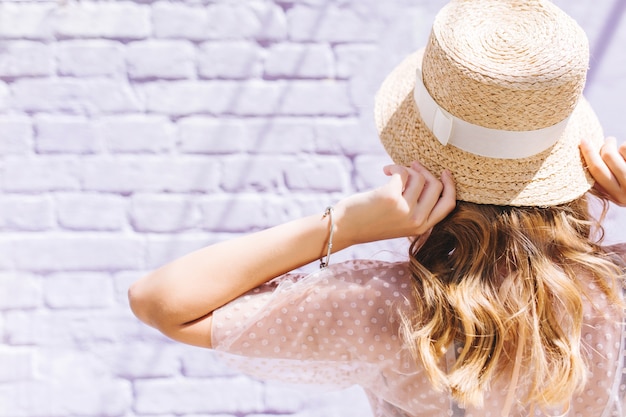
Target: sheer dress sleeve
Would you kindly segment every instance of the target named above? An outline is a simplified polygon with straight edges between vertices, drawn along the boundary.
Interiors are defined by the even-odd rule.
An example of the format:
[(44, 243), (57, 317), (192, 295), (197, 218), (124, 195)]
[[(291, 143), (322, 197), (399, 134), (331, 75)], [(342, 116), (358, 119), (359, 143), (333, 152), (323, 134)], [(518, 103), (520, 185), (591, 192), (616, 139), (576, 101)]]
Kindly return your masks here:
[[(586, 301), (584, 309), (584, 318), (581, 347), (589, 369), (588, 380), (584, 390), (574, 398), (571, 404), (572, 409), (570, 415), (577, 416), (626, 417), (626, 328), (625, 324), (626, 312), (622, 306), (617, 306), (592, 282), (587, 282), (586, 287)], [(626, 275), (626, 244), (607, 246), (606, 250), (623, 269)], [(610, 286), (617, 285), (621, 291), (622, 300), (625, 300), (626, 289), (624, 276), (615, 283), (611, 282)]]
[(409, 307), (411, 294), (410, 277), (405, 264), (370, 261), (351, 261), (329, 267), (308, 275), (285, 275), (257, 288), (215, 311), (213, 315), (212, 346), (232, 366), (250, 375), (263, 379), (276, 379), (288, 382), (309, 383), (340, 388), (357, 384), (364, 385), (381, 377), (382, 368), (411, 367), (410, 357), (403, 349), (398, 337), (399, 311)]
[[(331, 266), (309, 275), (285, 275), (255, 289), (215, 311), (213, 315), (212, 344), (219, 356), (233, 368), (260, 379), (309, 384), (332, 389), (341, 389), (357, 384), (364, 388), (376, 417), (457, 417), (494, 417), (499, 415), (508, 392), (506, 381), (487, 392), (483, 409), (460, 409), (447, 392), (434, 391), (422, 366), (417, 365), (399, 338), (400, 315), (414, 307), (411, 279), (407, 264), (372, 261), (353, 261)], [(624, 396), (626, 390), (624, 314), (591, 282), (588, 288), (589, 298), (585, 304), (582, 347), (589, 369), (589, 378), (585, 389), (571, 400), (567, 410), (546, 410), (550, 416), (584, 417), (625, 417)], [(510, 417), (529, 417), (529, 408), (518, 403)]]

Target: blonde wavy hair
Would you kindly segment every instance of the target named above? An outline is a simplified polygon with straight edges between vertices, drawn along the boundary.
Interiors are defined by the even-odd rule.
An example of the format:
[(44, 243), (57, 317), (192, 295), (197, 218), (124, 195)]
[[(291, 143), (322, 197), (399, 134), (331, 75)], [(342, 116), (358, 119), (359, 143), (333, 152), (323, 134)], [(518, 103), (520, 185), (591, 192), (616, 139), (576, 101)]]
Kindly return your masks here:
[[(485, 392), (494, 378), (504, 375), (523, 384), (525, 403), (542, 407), (563, 405), (586, 384), (587, 369), (581, 350), (581, 335), (585, 290), (579, 279), (580, 275), (589, 276), (614, 303), (622, 303), (615, 286), (622, 269), (601, 247), (602, 227), (590, 214), (586, 196), (570, 203), (548, 208), (496, 206), (459, 202), (456, 209), (443, 221), (435, 227), (425, 243), (417, 239), (411, 246), (410, 268), (414, 277), (415, 310), (402, 318), (401, 334), (416, 361), (423, 365), (433, 385), (440, 390), (448, 390), (460, 404), (482, 406)], [(453, 367), (445, 372), (442, 365), (446, 351), (456, 343), (462, 347)], [(598, 240), (591, 240), (593, 230), (600, 231)], [(605, 201), (602, 218), (608, 207)]]

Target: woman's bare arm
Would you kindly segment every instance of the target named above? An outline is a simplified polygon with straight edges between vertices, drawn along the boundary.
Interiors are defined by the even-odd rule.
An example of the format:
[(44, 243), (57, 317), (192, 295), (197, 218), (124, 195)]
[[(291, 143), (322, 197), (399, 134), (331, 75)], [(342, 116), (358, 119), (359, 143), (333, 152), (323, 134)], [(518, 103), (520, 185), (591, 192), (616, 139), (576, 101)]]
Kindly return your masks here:
[[(319, 214), (299, 219), (262, 231), (201, 249), (176, 260), (147, 275), (132, 285), (128, 292), (131, 308), (138, 318), (172, 338), (186, 343), (210, 347), (211, 312), (252, 289), (280, 275), (309, 263), (324, 255), (329, 234), (329, 218)], [(385, 168), (385, 173), (391, 177), (386, 185), (368, 192), (354, 195), (341, 201), (335, 206), (334, 215), (335, 228), (332, 251), (338, 251), (355, 244), (385, 239), (423, 234), (444, 218), (455, 206), (454, 182), (448, 172), (443, 172), (441, 182), (416, 162), (409, 168), (394, 165)]]

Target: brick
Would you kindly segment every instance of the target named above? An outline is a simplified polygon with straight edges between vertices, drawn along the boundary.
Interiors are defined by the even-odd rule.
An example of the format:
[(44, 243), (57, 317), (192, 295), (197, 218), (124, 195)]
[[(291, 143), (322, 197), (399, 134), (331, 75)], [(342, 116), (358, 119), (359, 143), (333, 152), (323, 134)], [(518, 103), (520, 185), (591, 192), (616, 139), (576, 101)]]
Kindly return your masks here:
[(30, 309), (42, 306), (43, 294), (41, 279), (37, 276), (26, 273), (18, 272), (0, 272), (0, 283), (3, 290), (0, 294), (0, 310), (19, 309)]
[(212, 196), (203, 201), (202, 210), (203, 227), (209, 231), (230, 232), (245, 232), (263, 229), (282, 223), (295, 218), (294, 207), (282, 199), (274, 197), (263, 197), (256, 194), (238, 194), (228, 195)]
[(33, 129), (29, 118), (21, 116), (16, 116), (9, 115), (5, 116), (0, 116), (0, 155), (17, 154), (27, 154), (32, 150), (33, 136)]
[(1, 2), (0, 7), (0, 38), (11, 39), (37, 39), (42, 40), (52, 38), (53, 30), (54, 13), (56, 4), (18, 3)]
[(103, 271), (112, 271), (128, 269), (137, 269), (141, 267), (143, 255), (142, 242), (136, 238), (116, 236), (88, 234), (83, 235), (47, 234), (43, 236), (25, 236), (13, 238), (13, 250), (16, 267), (26, 271), (71, 271), (80, 270)]
[(286, 186), (291, 190), (313, 190), (327, 192), (344, 192), (349, 189), (350, 179), (348, 176), (349, 168), (344, 160), (334, 158), (322, 157), (310, 158), (304, 158), (292, 159), (285, 164), (285, 176)]
[(4, 313), (5, 323), (5, 333), (4, 342), (10, 345), (35, 345), (48, 348), (55, 348), (70, 347), (75, 349), (82, 346), (89, 346), (105, 344), (121, 344), (139, 340), (152, 343), (163, 343), (167, 339), (156, 330), (142, 323), (133, 316), (130, 310), (119, 311), (109, 310), (62, 309), (60, 310), (40, 309), (31, 312), (15, 310), (9, 310)]
[(251, 120), (247, 123), (248, 129), (253, 140), (253, 145), (247, 152), (262, 154), (294, 154), (311, 153), (315, 151), (315, 135), (314, 131), (318, 120), (305, 117), (274, 117), (266, 119), (255, 119)]
[(255, 381), (242, 377), (235, 378), (224, 378), (169, 380), (141, 380), (135, 381), (135, 411), (140, 414), (169, 413), (183, 414), (188, 413), (224, 413), (243, 414), (259, 412), (263, 409), (263, 386), (261, 382)]
[(293, 154), (313, 152), (316, 148), (315, 139), (315, 130), (318, 123), (307, 118), (288, 118), (274, 117), (266, 119), (250, 119), (244, 120), (193, 116), (182, 119), (178, 122), (179, 140), (179, 147), (181, 151), (189, 153), (228, 154), (240, 153), (244, 152), (258, 154)]
[(51, 156), (36, 158), (26, 158), (14, 156), (9, 156), (4, 159), (4, 167), (0, 166), (4, 171), (2, 176), (0, 176), (0, 187), (6, 191), (16, 191), (21, 192), (71, 190), (76, 190), (80, 188), (79, 169), (79, 161), (74, 158), (67, 157)]
[(133, 79), (149, 79), (153, 78), (170, 79), (180, 79), (193, 78), (195, 75), (195, 50), (191, 43), (184, 41), (149, 40), (129, 44), (126, 48), (126, 58), (129, 76)]
[(112, 3), (92, 3), (88, 2), (70, 3), (59, 9), (56, 15), (55, 28), (58, 36), (70, 38), (80, 37), (119, 39), (142, 39), (150, 36), (151, 31), (150, 18), (150, 10), (148, 6), (135, 4), (129, 1), (120, 1)]
[(369, 118), (355, 119), (357, 118), (348, 118), (336, 119), (326, 118), (324, 119), (319, 119), (315, 126), (315, 144), (317, 152), (350, 156), (361, 154), (385, 155), (386, 154), (375, 129), (373, 120)]
[(60, 75), (80, 77), (119, 76), (125, 74), (125, 65), (122, 44), (112, 41), (95, 39), (93, 40), (70, 40), (57, 43), (57, 70)]
[(25, 231), (39, 231), (51, 229), (56, 225), (52, 200), (48, 197), (39, 195), (35, 196), (18, 194), (19, 195), (5, 194), (0, 196), (0, 227), (6, 230)]
[(356, 42), (375, 41), (378, 33), (374, 20), (349, 8), (340, 8), (334, 4), (321, 8), (314, 8), (302, 5), (296, 5), (287, 12), (289, 39), (295, 41), (336, 42)]
[(69, 79), (23, 79), (12, 84), (15, 109), (31, 112), (41, 112), (84, 113), (92, 114), (126, 112), (138, 111), (142, 107), (128, 84), (119, 81), (107, 79), (91, 79), (87, 80)]
[(379, 52), (375, 46), (366, 44), (340, 44), (334, 46), (333, 50), (336, 58), (336, 74), (338, 78), (351, 78), (363, 73), (363, 68), (369, 65), (373, 59), (377, 59)]
[[(209, 192), (217, 190), (219, 182), (218, 164), (216, 160), (192, 156), (178, 157), (155, 157), (147, 155), (139, 159), (131, 157), (121, 156), (114, 158), (103, 157), (83, 158), (84, 165), (83, 182), (84, 189), (92, 191), (125, 193), (132, 192)], [(104, 171), (108, 175), (101, 175)]]
[[(266, 384), (266, 397), (267, 409), (280, 414), (284, 413), (294, 417), (332, 417), (355, 416), (372, 417), (371, 406), (363, 390), (358, 385), (346, 389), (329, 391), (315, 387), (308, 387), (276, 383)], [(250, 415), (250, 417), (268, 417), (272, 414), (261, 414), (259, 415)]]
[[(48, 341), (48, 345), (53, 344), (60, 345), (68, 343), (73, 339), (67, 335), (66, 331), (62, 326), (62, 319), (67, 319), (67, 317), (56, 316), (52, 315), (46, 310), (39, 309), (32, 312), (18, 310), (8, 311), (4, 313), (4, 337), (3, 342), (8, 345), (18, 346), (21, 345), (37, 345), (45, 339)], [(60, 327), (49, 327), (54, 324)], [(59, 336), (63, 332), (63, 337)]]
[(100, 345), (94, 344), (89, 346), (89, 349), (77, 349), (73, 346), (41, 346), (38, 350), (38, 372), (41, 380), (61, 379), (61, 380), (85, 378), (86, 377), (97, 377), (109, 374), (107, 367), (106, 361), (102, 360), (100, 354)]
[[(74, 308), (104, 308), (112, 305), (114, 296), (113, 290), (112, 279), (108, 274), (78, 272), (76, 273), (57, 273), (46, 276), (43, 283), (44, 299), (47, 306), (53, 309)], [(69, 287), (72, 291), (67, 291)]]
[(57, 194), (55, 198), (58, 223), (62, 228), (70, 230), (93, 231), (110, 231), (121, 230), (127, 223), (127, 202), (123, 197), (116, 195), (88, 193), (83, 192), (79, 194)]
[(334, 76), (334, 61), (332, 49), (328, 45), (318, 44), (277, 44), (270, 47), (265, 60), (264, 71), (266, 77), (275, 78), (330, 78)]
[(197, 378), (206, 377), (212, 377), (235, 376), (239, 374), (223, 362), (214, 351), (207, 349), (195, 349), (187, 349), (181, 356), (182, 372), (185, 377)]
[[(265, 383), (266, 392), (265, 399), (266, 408), (280, 414), (293, 414), (303, 410), (307, 403), (307, 399), (310, 399), (315, 396), (317, 401), (321, 402), (324, 398), (320, 398), (311, 391), (308, 392), (300, 387), (288, 385), (273, 381), (269, 381)], [(315, 391), (315, 386), (312, 390)], [(311, 406), (314, 404), (308, 404)]]
[(194, 199), (188, 196), (164, 195), (136, 195), (132, 197), (131, 219), (134, 229), (140, 232), (180, 232), (196, 228), (200, 224), (201, 218), (201, 213), (197, 204)]
[(317, 192), (312, 193), (293, 193), (289, 195), (290, 204), (293, 204), (295, 208), (293, 213), (298, 213), (296, 217), (301, 217), (316, 214), (321, 214), (326, 206), (333, 204), (337, 201), (337, 197), (330, 195)]
[(356, 157), (354, 161), (355, 177), (356, 186), (358, 190), (366, 190), (381, 186), (387, 182), (388, 178), (383, 172), (383, 166), (393, 163), (388, 156), (382, 154), (380, 155), (364, 155)]
[(189, 234), (169, 235), (153, 235), (147, 237), (146, 246), (146, 268), (153, 269), (160, 267), (168, 262), (221, 240), (226, 239), (226, 236), (220, 236), (216, 234), (188, 233)]
[(116, 380), (104, 377), (83, 377), (72, 379), (66, 379), (61, 376), (49, 380), (41, 381), (20, 381), (10, 384), (4, 384), (0, 386), (0, 398), (5, 399), (6, 409), (11, 410), (11, 414), (3, 414), (12, 417), (27, 417), (31, 416), (64, 417), (72, 415), (109, 417), (122, 416), (132, 403), (132, 388), (130, 382), (122, 380)]
[[(11, 270), (15, 270), (13, 255), (12, 257), (13, 246), (10, 240), (6, 239), (0, 239), (0, 271)], [(2, 334), (2, 318), (0, 315), (0, 337)]]
[(16, 78), (20, 77), (39, 76), (50, 76), (53, 72), (53, 62), (52, 55), (48, 46), (42, 43), (26, 41), (14, 41), (10, 42), (3, 42), (0, 48), (0, 77)]
[(232, 114), (242, 116), (255, 116), (288, 115), (292, 116), (319, 115), (348, 116), (355, 113), (355, 109), (351, 102), (350, 92), (346, 83), (329, 80), (319, 81), (302, 80), (296, 82), (251, 80), (244, 83), (238, 83), (231, 81), (208, 81), (204, 82), (182, 81), (167, 83), (149, 83), (143, 87), (148, 110), (155, 112), (178, 116), (198, 114)]
[(106, 366), (107, 370), (113, 375), (127, 379), (175, 377), (179, 375), (181, 357), (197, 349), (181, 344), (170, 343), (166, 344), (159, 344), (142, 341), (133, 341), (127, 344), (105, 344), (91, 348), (90, 353)]
[(123, 116), (101, 118), (96, 124), (97, 128), (102, 135), (106, 147), (109, 151), (117, 153), (160, 153), (171, 150), (174, 146), (175, 128), (167, 118), (161, 116), (143, 115), (127, 115)]
[(178, 124), (178, 146), (181, 151), (187, 153), (197, 153), (218, 154), (239, 153), (253, 148), (255, 141), (246, 123), (239, 119), (212, 118), (199, 116), (192, 116), (179, 120)]
[(179, 4), (169, 4), (162, 1), (152, 6), (155, 36), (163, 38), (182, 38), (194, 40), (221, 39), (243, 39), (248, 38), (262, 40), (277, 40), (284, 39), (286, 35), (286, 22), (282, 9), (273, 3), (263, 2), (247, 2), (243, 4), (232, 3), (224, 4), (210, 4), (204, 8), (195, 7)]
[(181, 81), (174, 81), (167, 83), (147, 83), (141, 87), (145, 97), (147, 110), (151, 112), (160, 113), (173, 116), (181, 116), (197, 114), (217, 114), (232, 113), (235, 108), (234, 98), (240, 93), (242, 86), (234, 82), (225, 81), (215, 82)]
[[(314, 6), (318, 7), (327, 5), (329, 2), (329, 0), (286, 0), (280, 2), (292, 7), (299, 4), (304, 5)], [(350, 1), (348, 0), (340, 0), (336, 3), (345, 4), (350, 3)], [(362, 1), (364, 0), (359, 0)], [(370, 0), (365, 0), (368, 1)]]
[(311, 81), (303, 80), (290, 82), (261, 82), (251, 81), (243, 92), (236, 113), (244, 115), (266, 115), (271, 114), (301, 116), (329, 115), (340, 116), (345, 116), (353, 114), (355, 110), (351, 102), (347, 84), (330, 80), (318, 81)]
[(84, 154), (93, 153), (99, 150), (101, 146), (98, 140), (98, 133), (91, 122), (85, 118), (81, 117), (67, 116), (61, 116), (57, 115), (53, 116), (45, 115), (47, 116), (37, 116), (35, 119), (36, 135), (35, 140), (35, 148), (38, 153), (71, 153)]
[(211, 32), (213, 38), (221, 39), (242, 37), (243, 38), (252, 38), (260, 40), (278, 40), (285, 39), (287, 32), (287, 26), (285, 17), (281, 8), (273, 3), (256, 1), (245, 4), (216, 4), (208, 8), (208, 17), (210, 22), (214, 23)]
[(11, 98), (11, 93), (7, 85), (7, 84), (2, 81), (0, 81), (0, 110), (6, 110), (8, 107), (8, 103)]
[(261, 63), (261, 50), (257, 43), (246, 41), (228, 41), (224, 42), (212, 42), (201, 44), (198, 55), (198, 72), (201, 77), (206, 78), (233, 79), (243, 79), (252, 78), (260, 76), (262, 72)]
[(276, 117), (265, 119), (235, 119), (192, 116), (182, 119), (178, 122), (179, 140), (179, 149), (187, 153), (232, 154), (245, 152), (259, 154), (293, 154), (313, 152), (316, 148), (315, 141), (315, 128), (316, 122), (306, 118), (286, 118)]
[(224, 171), (220, 184), (223, 189), (227, 191), (273, 191), (285, 189), (284, 166), (286, 162), (286, 158), (280, 157), (258, 156), (236, 156), (223, 158), (223, 162), (229, 169)]
[(162, 1), (152, 4), (152, 16), (154, 35), (158, 38), (179, 38), (193, 40), (204, 40), (208, 38), (207, 29), (209, 25), (206, 7), (188, 5), (180, 3), (173, 3)]
[[(252, 1), (246, 5), (252, 13), (255, 18), (251, 27), (247, 29), (247, 37), (252, 37), (257, 40), (266, 41), (278, 41), (285, 40), (287, 36), (287, 24), (286, 17), (281, 7), (272, 2)], [(239, 19), (243, 19), (247, 17), (247, 11), (242, 3), (229, 12), (227, 9), (218, 12), (216, 17), (223, 17), (229, 19), (229, 14), (233, 14), (231, 23), (222, 26), (225, 34), (233, 30), (236, 25), (240, 24)], [(211, 9), (208, 16), (211, 17)], [(246, 33), (244, 28), (244, 35)]]
[(34, 349), (30, 348), (20, 348), (1, 346), (0, 349), (0, 383), (20, 381), (34, 379), (35, 375), (34, 363), (36, 354)]

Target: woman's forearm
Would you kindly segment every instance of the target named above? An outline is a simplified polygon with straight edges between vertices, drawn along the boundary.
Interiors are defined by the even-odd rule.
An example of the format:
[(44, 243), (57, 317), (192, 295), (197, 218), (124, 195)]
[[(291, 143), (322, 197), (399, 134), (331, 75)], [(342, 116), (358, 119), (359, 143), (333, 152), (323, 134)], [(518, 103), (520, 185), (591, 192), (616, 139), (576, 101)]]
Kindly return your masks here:
[[(166, 265), (137, 281), (129, 291), (131, 306), (138, 317), (150, 325), (159, 328), (182, 325), (204, 316), (235, 298), (275, 277), (300, 267), (325, 255), (330, 231), (330, 219), (319, 214), (299, 219), (262, 231), (200, 249)], [(350, 244), (341, 238), (341, 233), (334, 233), (333, 252), (343, 249)]]

